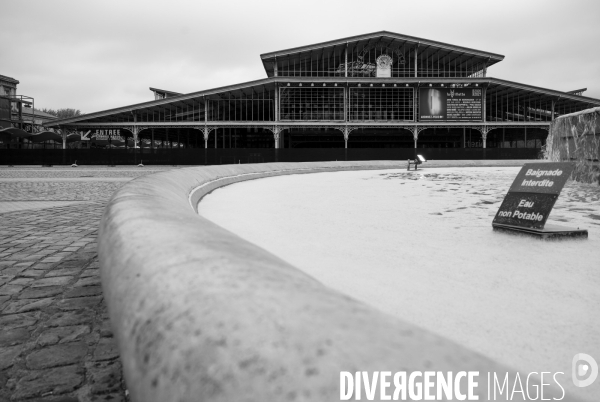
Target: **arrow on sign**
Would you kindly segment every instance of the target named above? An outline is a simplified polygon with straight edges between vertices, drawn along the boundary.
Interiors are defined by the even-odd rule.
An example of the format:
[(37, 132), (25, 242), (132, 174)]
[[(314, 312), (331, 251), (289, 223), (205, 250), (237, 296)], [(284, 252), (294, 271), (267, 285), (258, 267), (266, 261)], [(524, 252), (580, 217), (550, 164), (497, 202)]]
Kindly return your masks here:
[(91, 133), (91, 130), (88, 130), (86, 133), (81, 135), (81, 140), (84, 141), (90, 141), (88, 140), (92, 139), (87, 136)]

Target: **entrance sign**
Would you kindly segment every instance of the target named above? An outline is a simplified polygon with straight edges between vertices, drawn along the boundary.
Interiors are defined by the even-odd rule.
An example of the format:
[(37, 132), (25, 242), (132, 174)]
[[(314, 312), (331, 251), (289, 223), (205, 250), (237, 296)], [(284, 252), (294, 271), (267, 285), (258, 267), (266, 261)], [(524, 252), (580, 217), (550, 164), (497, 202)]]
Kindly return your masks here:
[(473, 87), (455, 88), (436, 87), (422, 88), (419, 89), (420, 121), (480, 121), (483, 119), (482, 97), (482, 89)]
[(562, 189), (574, 169), (575, 164), (570, 162), (558, 162), (556, 163), (545, 163), (525, 164), (513, 182), (494, 219), (492, 225), (495, 230), (499, 229), (516, 231), (539, 235), (543, 237), (570, 236), (582, 236), (587, 237), (587, 230), (581, 230), (554, 226), (545, 229), (546, 221)]
[(94, 136), (96, 140), (113, 141), (119, 141), (123, 142), (126, 140), (124, 136), (121, 136), (120, 129), (108, 130), (97, 129)]
[(91, 140), (91, 138), (87, 136), (91, 133), (91, 130), (89, 130), (84, 134), (83, 135), (80, 131), (81, 137), (81, 141), (87, 141)]

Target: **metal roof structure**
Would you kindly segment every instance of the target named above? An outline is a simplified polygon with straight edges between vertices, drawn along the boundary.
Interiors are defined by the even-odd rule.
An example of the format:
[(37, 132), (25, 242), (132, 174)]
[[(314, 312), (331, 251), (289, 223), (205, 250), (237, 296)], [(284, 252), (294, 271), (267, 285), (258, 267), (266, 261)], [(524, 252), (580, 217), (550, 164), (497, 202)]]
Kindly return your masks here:
[[(519, 83), (486, 76), (487, 67), (504, 59), (502, 55), (384, 31), (262, 54), (261, 56), (268, 78), (183, 94), (150, 87), (155, 93), (168, 95), (161, 99), (81, 115), (47, 123), (48, 127), (86, 125), (99, 127), (123, 124), (229, 125), (256, 124), (257, 118), (248, 119), (241, 109), (248, 107), (246, 102), (262, 101), (262, 108), (272, 108), (265, 123), (279, 122), (277, 88), (311, 87), (316, 86), (320, 88), (341, 87), (349, 94), (351, 88), (365, 86), (377, 88), (402, 86), (410, 89), (415, 95), (414, 111), (419, 107), (417, 97), (419, 88), (435, 86), (460, 87), (480, 87), (484, 89), (483, 122), (488, 117), (497, 122), (512, 122), (516, 119), (525, 124), (531, 116), (523, 117), (531, 111), (537, 116), (533, 121), (551, 120), (555, 116), (600, 105), (599, 99), (582, 96), (583, 89), (566, 92)], [(374, 69), (379, 60), (374, 58), (392, 53), (397, 63), (393, 72), (386, 76), (375, 76)], [(225, 103), (235, 117), (229, 121), (221, 115), (215, 119), (213, 110), (221, 108)], [(412, 120), (397, 120), (392, 124), (407, 125), (420, 125), (416, 112), (411, 111)], [(360, 74), (348, 74), (357, 58), (365, 67)], [(303, 59), (297, 70), (288, 69), (294, 59)], [(310, 125), (315, 122), (303, 121), (298, 123)], [(310, 59), (309, 68), (303, 62)], [(340, 123), (337, 117), (331, 124)], [(315, 119), (323, 122), (323, 115)], [(485, 105), (489, 105), (486, 115)]]
[(268, 77), (274, 76), (274, 64), (277, 59), (299, 59), (311, 53), (321, 53), (325, 58), (334, 53), (341, 54), (345, 51), (361, 50), (367, 48), (380, 45), (398, 48), (413, 49), (418, 48), (420, 54), (428, 58), (445, 58), (455, 62), (464, 63), (470, 59), (484, 62), (490, 66), (505, 59), (503, 55), (454, 45), (436, 41), (385, 31), (371, 33), (355, 36), (309, 45), (272, 52), (261, 54), (261, 58)]
[[(305, 79), (290, 77), (273, 77), (253, 81), (173, 96), (167, 98), (140, 103), (93, 113), (85, 114), (65, 119), (49, 122), (47, 126), (54, 126), (85, 121), (100, 123), (112, 121), (133, 121), (132, 112), (137, 111), (151, 110), (169, 105), (175, 108), (189, 106), (194, 102), (204, 104), (206, 98), (211, 96), (230, 93), (234, 95), (239, 94), (250, 94), (255, 88), (268, 89), (273, 89), (276, 83), (284, 84), (305, 82)], [(455, 83), (477, 84), (488, 87), (488, 95), (492, 96), (499, 95), (514, 97), (521, 96), (529, 96), (539, 100), (563, 102), (567, 104), (586, 104), (586, 107), (600, 106), (600, 100), (570, 93), (489, 77), (484, 78), (470, 79), (464, 78), (451, 80)], [(320, 84), (328, 84), (343, 83), (347, 84), (369, 82), (367, 78), (314, 78), (309, 81)], [(449, 80), (441, 78), (410, 78), (402, 80), (412, 86), (443, 83)], [(382, 83), (393, 82), (393, 78), (377, 80)]]
[(199, 91), (141, 103), (88, 114), (83, 114), (79, 116), (73, 117), (52, 122), (49, 126), (53, 126), (72, 123), (84, 120), (90, 120), (120, 114), (129, 114), (134, 111), (142, 110), (169, 105), (176, 107), (188, 105), (190, 100), (198, 99), (202, 99), (207, 96), (235, 91), (252, 93), (252, 88), (256, 86), (265, 86), (274, 81), (266, 78), (254, 81)]
[[(59, 129), (65, 150), (69, 141), (81, 142), (75, 147), (90, 148), (88, 163), (114, 163), (115, 156), (136, 163), (137, 154), (156, 163), (193, 164), (252, 163), (287, 160), (291, 161), (373, 159), (405, 159), (415, 156), (417, 147), (428, 159), (501, 158), (539, 158), (554, 120), (561, 116), (600, 106), (600, 100), (582, 95), (586, 88), (565, 92), (487, 76), (488, 67), (503, 60), (503, 55), (385, 31), (382, 31), (262, 54), (261, 58), (266, 74), (266, 78), (187, 93), (181, 93), (150, 87), (155, 96), (153, 100), (43, 123), (45, 130)], [(1, 108), (6, 116), (14, 98), (6, 98)], [(123, 144), (123, 153), (104, 152)], [(22, 140), (33, 149), (35, 144)], [(275, 153), (265, 150), (274, 147)]]
[(587, 88), (583, 88), (579, 89), (570, 91), (566, 91), (566, 93), (578, 95), (582, 95), (586, 90), (587, 92)]
[(170, 97), (175, 96), (182, 95), (182, 93), (171, 91), (161, 89), (150, 87), (149, 88), (155, 95), (160, 95), (164, 98), (165, 97)]

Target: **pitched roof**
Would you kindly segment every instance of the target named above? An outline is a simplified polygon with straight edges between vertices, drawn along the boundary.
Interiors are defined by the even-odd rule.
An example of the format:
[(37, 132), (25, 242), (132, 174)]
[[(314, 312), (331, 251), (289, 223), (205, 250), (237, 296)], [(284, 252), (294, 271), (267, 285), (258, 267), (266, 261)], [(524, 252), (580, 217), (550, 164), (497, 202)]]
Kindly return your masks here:
[[(284, 83), (305, 82), (305, 77), (273, 77), (222, 87), (194, 92), (166, 98), (87, 114), (49, 122), (49, 126), (74, 123), (115, 115), (119, 113), (129, 113), (135, 110), (142, 110), (169, 104), (176, 104), (192, 99), (198, 99), (203, 97), (230, 91), (241, 91), (258, 86), (270, 88), (277, 82)], [(523, 92), (536, 93), (549, 99), (559, 99), (579, 103), (586, 103), (592, 105), (600, 105), (600, 99), (592, 98), (560, 91), (489, 77), (481, 77), (479, 78), (451, 78), (452, 82), (478, 83), (496, 89), (501, 86), (512, 93)], [(358, 83), (370, 80), (366, 78), (312, 77), (310, 81), (319, 82), (329, 82), (334, 83), (339, 82)], [(403, 78), (404, 82), (416, 85), (423, 81), (434, 83), (442, 83), (447, 82), (449, 78)], [(381, 78), (379, 82), (393, 82), (395, 78)]]
[(487, 61), (489, 66), (503, 60), (505, 56), (498, 54), (489, 52), (450, 44), (396, 33), (387, 31), (379, 31), (371, 33), (343, 38), (334, 40), (277, 51), (261, 54), (262, 61), (268, 76), (272, 76), (273, 64), (277, 57), (288, 57), (302, 53), (310, 52), (314, 50), (344, 46), (347, 44), (356, 44), (357, 47), (362, 43), (364, 44), (376, 38), (386, 38), (391, 40), (400, 42), (408, 46), (422, 47), (424, 46), (430, 49), (438, 49), (465, 55), (476, 58), (482, 59)]
[(150, 90), (156, 93), (162, 93), (167, 94), (171, 96), (175, 96), (182, 95), (182, 93), (175, 92), (161, 89), (150, 87), (149, 88)]
[(19, 84), (19, 81), (13, 78), (7, 76), (1, 75), (0, 76), (0, 81), (2, 81), (10, 83)]
[(58, 120), (50, 125), (65, 124), (109, 115), (122, 112), (129, 112), (135, 110), (148, 108), (154, 106), (158, 106), (191, 99), (198, 97), (246, 88), (258, 85), (266, 85), (272, 83), (272, 79), (266, 78), (232, 85), (194, 92), (186, 94), (182, 94), (162, 99), (155, 100), (106, 110), (72, 117), (64, 119)]
[(37, 117), (41, 117), (54, 120), (58, 118), (57, 117), (53, 115), (43, 112), (37, 109), (27, 108), (28, 107), (23, 107), (23, 114), (33, 115), (35, 110), (35, 116)]
[(504, 59), (503, 55), (488, 52), (450, 44), (391, 32), (385, 30), (372, 33), (342, 38), (335, 40), (298, 47), (277, 51), (261, 54), (261, 59), (268, 59), (277, 56), (281, 56), (293, 53), (297, 53), (320, 48), (334, 46), (351, 42), (355, 42), (380, 37), (387, 37), (412, 43), (433, 46), (466, 53), (470, 53), (487, 57), (500, 61)]

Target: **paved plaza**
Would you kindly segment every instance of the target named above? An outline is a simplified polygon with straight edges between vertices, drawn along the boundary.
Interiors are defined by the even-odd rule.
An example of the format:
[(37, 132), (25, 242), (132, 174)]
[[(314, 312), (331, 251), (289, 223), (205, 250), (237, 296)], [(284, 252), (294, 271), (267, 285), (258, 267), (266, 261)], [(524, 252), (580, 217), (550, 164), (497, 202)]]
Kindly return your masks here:
[(118, 355), (101, 290), (96, 240), (99, 222), (106, 204), (113, 192), (133, 178), (172, 167), (140, 168), (121, 167), (69, 168), (11, 168), (1, 167), (0, 175), (0, 401), (124, 401), (128, 399)]
[[(174, 168), (173, 167), (80, 167), (76, 168), (0, 167), (0, 402), (9, 401), (73, 402), (78, 401), (128, 401), (127, 391), (101, 288), (97, 247), (98, 226), (105, 207), (112, 194), (123, 185), (136, 177)], [(524, 161), (429, 161), (426, 167), (457, 166), (520, 166)], [(402, 169), (406, 162), (398, 162)]]

